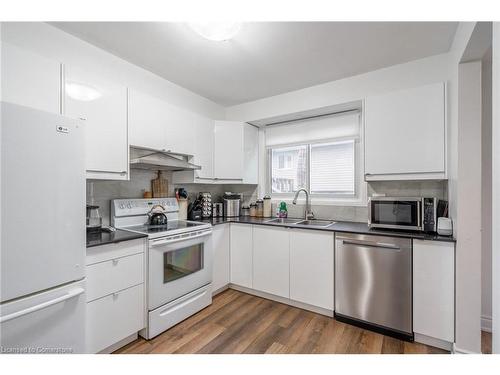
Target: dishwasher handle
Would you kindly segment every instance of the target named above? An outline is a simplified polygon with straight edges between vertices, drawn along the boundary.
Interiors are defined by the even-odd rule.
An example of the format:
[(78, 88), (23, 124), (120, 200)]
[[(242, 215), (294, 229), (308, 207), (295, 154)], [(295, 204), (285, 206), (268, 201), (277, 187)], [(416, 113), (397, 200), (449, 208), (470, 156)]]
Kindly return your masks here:
[(373, 247), (394, 250), (399, 251), (402, 249), (398, 246), (393, 244), (378, 242), (365, 241), (357, 240), (342, 240), (343, 245), (354, 245), (368, 247)]

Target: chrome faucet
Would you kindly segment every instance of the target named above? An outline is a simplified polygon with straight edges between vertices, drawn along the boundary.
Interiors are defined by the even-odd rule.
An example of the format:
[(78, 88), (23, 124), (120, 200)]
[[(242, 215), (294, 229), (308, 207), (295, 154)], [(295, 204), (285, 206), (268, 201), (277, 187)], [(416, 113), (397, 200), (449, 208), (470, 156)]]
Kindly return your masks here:
[(298, 190), (295, 195), (292, 203), (295, 205), (297, 204), (297, 198), (300, 192), (302, 191), (305, 193), (306, 197), (306, 201), (305, 214), (304, 213), (305, 220), (310, 220), (314, 219), (314, 214), (311, 210), (309, 198), (309, 194), (307, 190), (303, 188), (302, 188)]

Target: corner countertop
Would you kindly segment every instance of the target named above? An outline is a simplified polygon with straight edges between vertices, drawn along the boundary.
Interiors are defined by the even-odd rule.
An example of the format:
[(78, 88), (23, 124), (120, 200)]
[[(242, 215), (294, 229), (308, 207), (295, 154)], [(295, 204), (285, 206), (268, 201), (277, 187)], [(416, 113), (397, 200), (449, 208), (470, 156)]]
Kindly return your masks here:
[(332, 220), (334, 224), (324, 227), (317, 227), (305, 226), (294, 224), (268, 223), (273, 218), (260, 218), (256, 217), (240, 216), (241, 217), (221, 218), (214, 218), (204, 219), (201, 221), (217, 225), (234, 222), (237, 223), (261, 225), (285, 227), (303, 229), (350, 233), (373, 235), (387, 236), (408, 238), (426, 240), (450, 242), (457, 242), (452, 236), (442, 236), (437, 234), (418, 232), (394, 230), (372, 229), (369, 228), (367, 223), (339, 221)]
[(109, 233), (103, 231), (95, 233), (87, 233), (86, 244), (87, 248), (125, 241), (148, 237), (146, 234), (135, 233), (118, 229), (115, 230), (117, 231)]

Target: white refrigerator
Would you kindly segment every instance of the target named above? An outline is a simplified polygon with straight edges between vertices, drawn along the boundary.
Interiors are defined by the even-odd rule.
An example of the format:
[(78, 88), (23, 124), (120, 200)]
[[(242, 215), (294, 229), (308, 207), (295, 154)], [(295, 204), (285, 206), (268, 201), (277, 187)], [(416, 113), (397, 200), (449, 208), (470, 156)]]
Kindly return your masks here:
[(17, 105), (1, 102), (0, 126), (1, 148), (1, 170), (0, 295), (0, 353), (82, 353), (85, 349), (85, 245), (86, 241), (85, 216), (85, 199), (84, 128), (79, 121)]

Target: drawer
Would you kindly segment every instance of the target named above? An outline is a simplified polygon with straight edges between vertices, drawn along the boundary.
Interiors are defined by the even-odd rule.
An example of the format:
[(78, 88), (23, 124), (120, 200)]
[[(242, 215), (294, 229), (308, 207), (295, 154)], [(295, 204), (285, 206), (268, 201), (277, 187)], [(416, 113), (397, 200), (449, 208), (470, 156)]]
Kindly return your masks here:
[(146, 239), (142, 238), (144, 239), (139, 239), (104, 245), (87, 248), (86, 253), (86, 266), (93, 264), (117, 258), (140, 253), (144, 253), (146, 248)]
[(90, 265), (86, 267), (87, 286), (87, 301), (91, 301), (110, 294), (136, 285), (144, 283), (144, 256), (142, 253), (118, 258)]
[(139, 331), (145, 327), (144, 310), (144, 285), (138, 285), (87, 303), (86, 332), (86, 348), (88, 353), (96, 353)]

